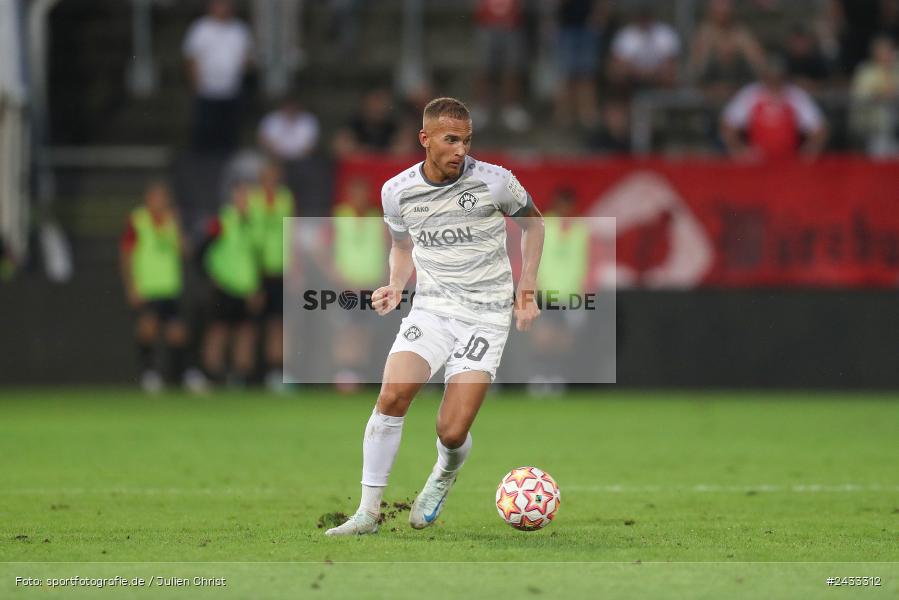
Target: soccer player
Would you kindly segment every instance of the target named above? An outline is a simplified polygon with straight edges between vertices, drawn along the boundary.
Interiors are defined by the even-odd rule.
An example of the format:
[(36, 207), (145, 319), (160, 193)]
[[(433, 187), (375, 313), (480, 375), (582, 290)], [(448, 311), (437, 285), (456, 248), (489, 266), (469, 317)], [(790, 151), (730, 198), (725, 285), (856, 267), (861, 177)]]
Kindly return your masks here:
[[(417, 530), (434, 524), (472, 446), (470, 429), (500, 362), (513, 312), (518, 330), (527, 330), (540, 312), (534, 296), (544, 234), (542, 217), (530, 197), (509, 170), (468, 157), (473, 134), (469, 108), (454, 98), (436, 98), (425, 107), (419, 140), (426, 153), (425, 160), (402, 171), (382, 186), (382, 206), (393, 241), (389, 259), (389, 284), (374, 291), (371, 302), (380, 316), (389, 313), (400, 302), (402, 292), (414, 269), (418, 278), (413, 308), (403, 320), (385, 366), (380, 394), (363, 436), (362, 500), (356, 513), (343, 524), (325, 532), (331, 536), (365, 534), (377, 532), (382, 497), (399, 446), (405, 414), (417, 392), (441, 366), (445, 366), (445, 392), (437, 417), (437, 461), (410, 512), (410, 525)], [(505, 215), (513, 216), (522, 228), (522, 270), (513, 302), (512, 272), (506, 251)]]

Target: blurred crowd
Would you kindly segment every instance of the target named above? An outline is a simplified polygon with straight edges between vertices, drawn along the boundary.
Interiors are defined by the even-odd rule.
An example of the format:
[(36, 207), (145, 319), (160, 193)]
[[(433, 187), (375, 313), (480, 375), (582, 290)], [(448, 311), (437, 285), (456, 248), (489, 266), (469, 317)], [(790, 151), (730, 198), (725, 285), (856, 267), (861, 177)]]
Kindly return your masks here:
[[(334, 206), (334, 219), (298, 222), (286, 220), (296, 214), (296, 202), (279, 163), (268, 159), (263, 163), (256, 178), (234, 181), (220, 210), (205, 219), (200, 234), (191, 235), (183, 223), (169, 186), (161, 179), (147, 184), (142, 202), (130, 212), (119, 243), (121, 277), (126, 299), (135, 317), (135, 346), (141, 386), (148, 392), (157, 392), (169, 384), (182, 384), (191, 391), (202, 392), (216, 385), (242, 386), (260, 382), (273, 391), (285, 390), (284, 361), (284, 318), (285, 274), (293, 272), (293, 283), (310, 276), (304, 269), (314, 268), (323, 285), (331, 289), (376, 287), (386, 274), (388, 241), (379, 210), (374, 208), (372, 183), (360, 177), (348, 182), (343, 199)], [(363, 332), (357, 326), (339, 337), (347, 343), (335, 346), (334, 360), (339, 372), (351, 371), (350, 383), (358, 378), (352, 368), (366, 356)]]
[[(692, 91), (700, 106), (708, 108), (708, 146), (741, 158), (817, 153), (826, 146), (828, 123), (817, 97), (840, 91), (847, 99), (851, 133), (871, 154), (882, 156), (896, 153), (896, 104), (899, 99), (897, 48), (899, 37), (899, 0), (812, 0), (801, 21), (782, 23), (777, 32), (753, 31), (768, 13), (785, 10), (788, 0), (697, 0), (698, 15), (690, 32), (679, 31), (671, 21), (671, 6), (649, 0), (471, 0), (467, 5), (473, 29), (470, 46), (477, 49), (468, 97), (477, 130), (501, 135), (552, 131), (573, 134), (588, 152), (621, 153), (631, 152), (632, 103), (637, 94)], [(192, 142), (195, 148), (212, 151), (235, 150), (242, 126), (241, 84), (253, 64), (255, 52), (250, 25), (235, 15), (235, 6), (227, 0), (210, 1), (208, 13), (192, 25), (183, 44), (195, 96)], [(438, 92), (425, 64), (414, 84), (389, 82), (360, 93), (357, 108), (336, 131), (329, 130), (323, 149), (338, 157), (361, 152), (408, 153), (414, 151), (421, 105)], [(315, 114), (303, 107), (301, 85), (259, 124), (259, 145), (267, 154), (297, 164), (319, 148), (321, 130)], [(364, 26), (364, 3), (346, 0), (330, 0), (335, 51), (347, 60), (362, 51), (360, 31)]]
[[(257, 67), (260, 28), (253, 29), (232, 0), (210, 0), (206, 13), (191, 24), (181, 46), (193, 95), (190, 144), (195, 159), (185, 167), (192, 179), (175, 190), (191, 233), (215, 211), (235, 180), (255, 179), (264, 160), (278, 162), (301, 215), (328, 216), (331, 212), (332, 161), (357, 154), (415, 155), (422, 108), (435, 95), (453, 92), (469, 99), (480, 150), (553, 147), (553, 137), (571, 140), (585, 152), (601, 154), (634, 153), (635, 129), (649, 130), (650, 141), (663, 119), (653, 114), (653, 124), (639, 122), (650, 118), (633, 110), (640, 99), (652, 98), (656, 112), (664, 112), (666, 104), (683, 107), (685, 98), (705, 142), (689, 151), (724, 154), (748, 162), (815, 156), (825, 150), (863, 149), (873, 157), (890, 157), (899, 153), (899, 60), (896, 45), (899, 35), (899, 0), (807, 0), (801, 21), (790, 22), (781, 16), (797, 6), (784, 0), (695, 0), (696, 17), (690, 32), (681, 32), (669, 20), (672, 6), (649, 0), (470, 0), (471, 46), (470, 90), (455, 90), (436, 85), (429, 74), (426, 51), (416, 58), (422, 64), (415, 77), (356, 89), (356, 107), (318, 106), (328, 119), (309, 106), (302, 73), (280, 98), (264, 99), (257, 86), (247, 85)], [(328, 0), (333, 48), (319, 49), (344, 64), (364, 53), (365, 3), (349, 0)], [(776, 14), (777, 31), (755, 31), (768, 14)], [(840, 104), (839, 140), (835, 140), (833, 98)], [(201, 205), (210, 187), (222, 190), (214, 201)], [(246, 149), (249, 130), (255, 129), (253, 149)], [(313, 51), (298, 47), (291, 54), (310, 56)]]

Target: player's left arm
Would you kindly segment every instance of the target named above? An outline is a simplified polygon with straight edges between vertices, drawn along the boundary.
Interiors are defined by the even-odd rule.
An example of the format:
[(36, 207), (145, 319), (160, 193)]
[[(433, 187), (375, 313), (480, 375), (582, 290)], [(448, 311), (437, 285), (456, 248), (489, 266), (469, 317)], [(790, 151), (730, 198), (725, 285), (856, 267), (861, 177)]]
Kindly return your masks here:
[(545, 230), (542, 215), (533, 202), (532, 198), (528, 194), (526, 204), (511, 216), (522, 229), (521, 249), (522, 257), (522, 266), (516, 292), (514, 311), (516, 322), (516, 328), (520, 331), (526, 331), (530, 329), (532, 322), (541, 314), (536, 302), (537, 275), (543, 249)]

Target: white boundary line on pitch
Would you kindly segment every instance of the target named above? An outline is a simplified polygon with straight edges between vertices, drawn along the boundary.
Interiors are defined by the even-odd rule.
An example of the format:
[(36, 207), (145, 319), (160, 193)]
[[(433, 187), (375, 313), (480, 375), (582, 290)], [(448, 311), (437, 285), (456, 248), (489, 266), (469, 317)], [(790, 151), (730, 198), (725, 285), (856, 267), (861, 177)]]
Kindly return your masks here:
[(738, 566), (742, 565), (763, 566), (832, 565), (836, 566), (857, 565), (899, 565), (899, 561), (663, 561), (659, 560), (615, 561), (586, 561), (582, 560), (558, 561), (435, 561), (428, 560), (416, 561), (350, 561), (325, 559), (304, 561), (0, 561), (0, 565), (29, 565), (37, 567), (47, 565), (131, 565), (135, 566), (150, 565), (160, 566), (193, 565), (215, 566), (219, 565), (280, 566), (303, 565), (313, 565), (317, 567), (328, 567), (334, 565), (354, 566), (359, 565), (431, 565), (435, 564), (461, 566), (488, 565), (581, 565), (616, 566), (639, 566), (643, 565), (666, 566), (691, 565), (696, 566)]
[[(664, 493), (668, 492), (699, 493), (841, 493), (868, 492), (899, 492), (899, 485), (867, 484), (843, 483), (845, 484), (805, 484), (783, 485), (774, 484), (738, 485), (703, 484), (685, 485), (627, 485), (619, 484), (597, 485), (564, 485), (559, 487), (564, 492), (605, 493)], [(87, 494), (108, 495), (145, 495), (150, 496), (209, 495), (232, 496), (249, 495), (266, 496), (281, 493), (289, 493), (292, 489), (255, 488), (126, 488), (62, 488), (58, 489), (38, 488), (6, 489), (0, 491), (0, 495), (83, 495)]]

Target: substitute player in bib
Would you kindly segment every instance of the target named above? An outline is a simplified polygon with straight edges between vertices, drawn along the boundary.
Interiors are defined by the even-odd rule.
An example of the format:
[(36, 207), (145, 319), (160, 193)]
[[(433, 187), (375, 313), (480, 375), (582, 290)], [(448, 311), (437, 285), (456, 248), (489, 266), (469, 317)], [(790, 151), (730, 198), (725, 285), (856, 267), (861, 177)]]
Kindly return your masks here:
[[(382, 496), (399, 447), (404, 417), (417, 392), (441, 366), (445, 367), (445, 392), (437, 417), (437, 462), (411, 509), (410, 524), (418, 530), (435, 522), (473, 444), (469, 431), (499, 365), (513, 314), (518, 330), (527, 330), (539, 313), (534, 294), (544, 235), (542, 216), (511, 171), (468, 157), (473, 129), (468, 108), (455, 98), (438, 98), (426, 105), (419, 140), (427, 155), (424, 161), (407, 169), (385, 183), (381, 192), (384, 216), (393, 240), (389, 258), (390, 282), (373, 293), (372, 302), (379, 315), (386, 315), (399, 304), (404, 287), (415, 269), (418, 278), (413, 308), (402, 323), (386, 363), (379, 398), (365, 430), (363, 445), (362, 499), (358, 510), (346, 523), (325, 532), (332, 536), (364, 534), (377, 532)], [(513, 216), (522, 228), (522, 270), (514, 300), (512, 274), (506, 247), (505, 215)]]

